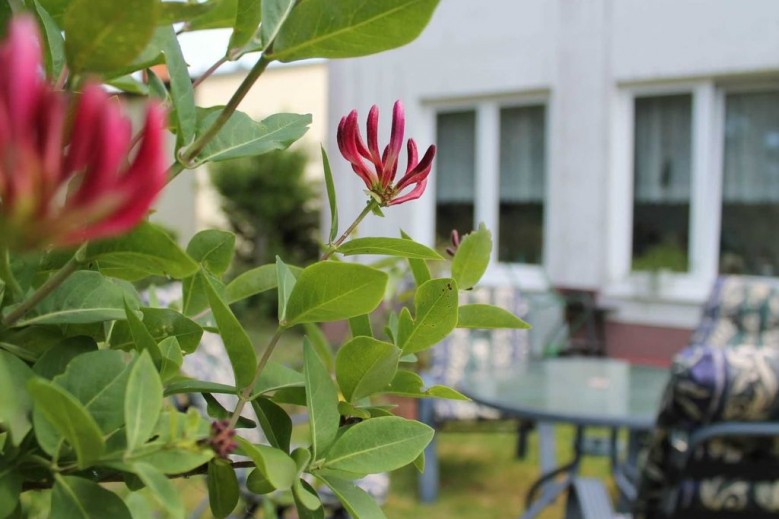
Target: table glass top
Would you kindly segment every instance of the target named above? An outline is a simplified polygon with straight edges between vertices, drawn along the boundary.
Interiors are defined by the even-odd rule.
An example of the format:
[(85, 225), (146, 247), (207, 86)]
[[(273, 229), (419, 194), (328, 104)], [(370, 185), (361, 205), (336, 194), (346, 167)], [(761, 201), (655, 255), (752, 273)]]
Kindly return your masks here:
[(628, 364), (623, 361), (599, 358), (560, 358), (529, 362), (499, 371), (475, 372), (465, 376), (457, 388), (476, 401), (523, 417), (568, 422), (583, 425), (601, 425), (624, 426), (639, 429), (651, 428), (669, 375), (668, 369)]

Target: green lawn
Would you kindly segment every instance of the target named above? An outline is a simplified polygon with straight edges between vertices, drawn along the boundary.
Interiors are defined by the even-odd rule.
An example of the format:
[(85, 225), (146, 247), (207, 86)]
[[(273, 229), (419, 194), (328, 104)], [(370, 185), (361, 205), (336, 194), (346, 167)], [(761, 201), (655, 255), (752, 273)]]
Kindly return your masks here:
[[(514, 456), (516, 434), (509, 423), (483, 424), (480, 429), (492, 429), (492, 432), (444, 432), (438, 434), (438, 446), (441, 474), (440, 494), (437, 502), (429, 505), (419, 504), (416, 495), (416, 472), (411, 466), (392, 474), (390, 497), (384, 509), (389, 519), (424, 517), (428, 519), (460, 518), (471, 519), (488, 517), (497, 519), (517, 517), (524, 508), (524, 495), (538, 476), (537, 435), (532, 433), (528, 458), (521, 461)], [(566, 461), (570, 458), (573, 429), (568, 427), (557, 427), (558, 461)], [(582, 468), (582, 473), (606, 479), (608, 475), (608, 460), (604, 458), (587, 458)], [(557, 519), (562, 518), (564, 503), (562, 498), (539, 517), (543, 519)]]

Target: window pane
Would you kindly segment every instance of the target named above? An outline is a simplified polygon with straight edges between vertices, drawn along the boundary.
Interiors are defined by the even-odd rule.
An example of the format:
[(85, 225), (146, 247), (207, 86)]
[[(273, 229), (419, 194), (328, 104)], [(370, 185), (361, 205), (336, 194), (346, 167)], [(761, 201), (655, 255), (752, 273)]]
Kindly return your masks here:
[(543, 221), (546, 165), (545, 140), (545, 106), (528, 106), (502, 109), (500, 115), (500, 193), (498, 259), (503, 262), (541, 264), (543, 248)]
[(688, 254), (691, 175), (692, 110), (692, 96), (688, 94), (637, 98), (635, 102), (634, 185), (633, 238), (632, 250), (633, 270), (647, 270), (668, 269), (681, 272), (689, 270)]
[(779, 220), (779, 92), (758, 92), (726, 95), (723, 194), (721, 233), (720, 272), (775, 276), (779, 275), (779, 242), (776, 231)]
[(474, 225), (475, 167), (475, 133), (476, 113), (472, 111), (439, 114), (437, 118), (436, 191), (436, 239), (438, 243), (449, 242), (451, 231), (456, 228), (461, 235), (471, 231)]

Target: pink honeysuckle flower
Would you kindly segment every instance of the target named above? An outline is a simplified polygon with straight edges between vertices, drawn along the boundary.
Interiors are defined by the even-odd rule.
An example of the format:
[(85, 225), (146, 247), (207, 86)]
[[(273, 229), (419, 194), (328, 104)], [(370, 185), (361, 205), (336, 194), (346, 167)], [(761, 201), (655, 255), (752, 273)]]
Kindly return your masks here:
[(6, 40), (0, 45), (0, 185), (0, 244), (10, 247), (26, 249), (51, 245), (73, 245), (85, 240), (112, 236), (129, 230), (143, 218), (165, 184), (165, 112), (156, 102), (148, 105), (139, 151), (131, 156), (131, 123), (123, 114), (118, 102), (112, 98), (97, 84), (87, 83), (77, 97), (55, 89), (45, 81), (41, 59), (40, 37), (35, 19), (24, 15), (17, 17), (11, 22)]
[(351, 164), (353, 169), (366, 185), (371, 194), (382, 207), (391, 206), (419, 198), (425, 190), (436, 149), (432, 144), (419, 161), (416, 143), (410, 138), (407, 142), (407, 153), (408, 163), (405, 173), (398, 182), (394, 183), (398, 166), (400, 152), (403, 144), (405, 119), (403, 107), (400, 101), (394, 103), (390, 142), (381, 153), (378, 143), (378, 106), (372, 106), (367, 119), (367, 147), (362, 138), (359, 128), (357, 111), (354, 110), (340, 120), (337, 133), (337, 139), (340, 152)]

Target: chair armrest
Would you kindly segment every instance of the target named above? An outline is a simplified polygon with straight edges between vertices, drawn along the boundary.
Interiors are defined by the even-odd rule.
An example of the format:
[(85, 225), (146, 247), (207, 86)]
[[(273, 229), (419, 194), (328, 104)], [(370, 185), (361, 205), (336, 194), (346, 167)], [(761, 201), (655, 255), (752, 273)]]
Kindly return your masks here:
[(779, 436), (779, 423), (775, 422), (722, 422), (700, 428), (691, 434), (688, 441), (689, 445), (688, 452), (692, 451), (701, 444), (713, 438), (730, 437), (728, 436), (746, 437)]
[(592, 478), (584, 478), (578, 477), (575, 478), (569, 491), (568, 499), (566, 505), (566, 510), (565, 519), (608, 519), (614, 517), (615, 513), (606, 488), (602, 481)]

